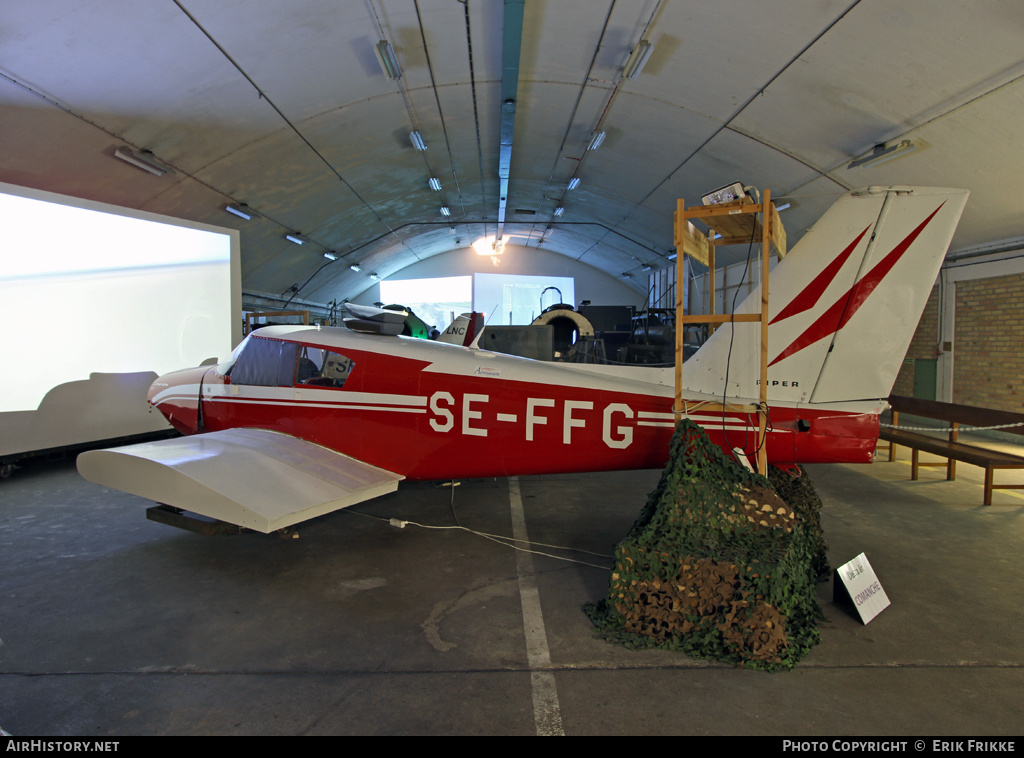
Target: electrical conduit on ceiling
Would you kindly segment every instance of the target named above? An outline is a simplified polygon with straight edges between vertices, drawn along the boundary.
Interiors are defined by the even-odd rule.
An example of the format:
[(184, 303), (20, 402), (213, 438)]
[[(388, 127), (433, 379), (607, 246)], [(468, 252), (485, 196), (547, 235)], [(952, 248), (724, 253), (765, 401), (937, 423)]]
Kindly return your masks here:
[(504, 8), (502, 96), (501, 103), (499, 161), (499, 198), (496, 240), (502, 240), (508, 193), (520, 60), (523, 31), (524, 5), (525, 0), (505, 0)]

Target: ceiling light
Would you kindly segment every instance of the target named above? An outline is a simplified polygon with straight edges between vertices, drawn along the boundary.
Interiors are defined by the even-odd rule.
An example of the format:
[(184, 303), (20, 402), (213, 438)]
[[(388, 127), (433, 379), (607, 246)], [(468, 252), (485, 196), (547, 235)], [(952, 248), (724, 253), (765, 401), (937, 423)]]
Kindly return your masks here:
[(454, 226), (450, 227), (449, 228), (449, 234), (453, 237), (456, 233), (456, 229)]
[(431, 177), (428, 181), (428, 184), (431, 189), (435, 191), (441, 191), (441, 184), (438, 178)]
[(393, 80), (401, 78), (402, 74), (395, 54), (390, 44), (385, 40), (380, 40), (375, 46), (375, 52), (382, 70), (387, 77)]
[(410, 140), (415, 148), (420, 151), (425, 151), (427, 147), (420, 131), (412, 131), (410, 134)]
[(381, 281), (381, 277), (376, 273), (371, 273), (370, 276), (373, 280), (377, 281)]
[(173, 173), (170, 168), (159, 163), (156, 160), (151, 154), (144, 152), (137, 152), (127, 147), (122, 146), (116, 149), (114, 155), (119, 159), (157, 176), (161, 176), (168, 173)]
[(914, 151), (917, 147), (911, 140), (907, 139), (900, 142), (890, 147), (886, 147), (884, 143), (876, 144), (872, 152), (849, 163), (847, 167), (849, 169), (860, 167), (869, 167), (876, 166), (898, 157)]
[(553, 214), (555, 217), (559, 217), (563, 215), (565, 208), (560, 206), (554, 210)]
[(440, 209), (441, 214), (446, 217), (449, 217), (451, 214), (450, 209), (446, 206), (442, 206)]
[(635, 79), (639, 75), (653, 51), (653, 47), (647, 39), (641, 39), (632, 51), (624, 69), (623, 77), (629, 79)]
[(581, 181), (579, 177), (572, 177), (568, 184), (568, 190), (572, 190), (576, 189), (579, 185)]
[(642, 268), (642, 271), (647, 272), (648, 272), (652, 270), (652, 266), (649, 264), (643, 264), (641, 268)]
[(250, 220), (254, 214), (248, 207), (247, 205), (240, 206), (232, 204), (228, 204), (225, 208), (226, 211), (245, 220)]
[(285, 239), (293, 243), (298, 245), (302, 245), (304, 241), (300, 238), (298, 234), (286, 234)]
[(779, 212), (783, 211), (791, 207), (791, 203), (787, 203), (780, 205), (776, 206), (775, 211)]
[(505, 240), (499, 240), (493, 235), (480, 238), (473, 243), (472, 247), (478, 255), (485, 256), (502, 255), (505, 245)]
[(624, 272), (621, 274), (622, 278), (627, 278), (625, 279), (631, 278), (631, 274), (628, 272)]
[(593, 134), (587, 146), (586, 150), (595, 150), (600, 147), (606, 136), (606, 131), (600, 131)]
[(331, 261), (337, 260), (337, 255), (331, 251), (326, 251), (323, 257)]
[(350, 264), (350, 269), (355, 272), (359, 272), (362, 270), (360, 265), (358, 264), (352, 264), (351, 266)]

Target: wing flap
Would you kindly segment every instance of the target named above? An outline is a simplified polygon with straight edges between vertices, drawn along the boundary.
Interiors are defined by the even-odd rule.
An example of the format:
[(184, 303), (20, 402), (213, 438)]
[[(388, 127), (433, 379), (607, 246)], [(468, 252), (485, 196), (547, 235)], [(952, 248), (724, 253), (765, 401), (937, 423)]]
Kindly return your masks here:
[(396, 490), (404, 477), (290, 435), (259, 429), (235, 429), (82, 453), (77, 460), (78, 471), (86, 480), (260, 532), (268, 533)]

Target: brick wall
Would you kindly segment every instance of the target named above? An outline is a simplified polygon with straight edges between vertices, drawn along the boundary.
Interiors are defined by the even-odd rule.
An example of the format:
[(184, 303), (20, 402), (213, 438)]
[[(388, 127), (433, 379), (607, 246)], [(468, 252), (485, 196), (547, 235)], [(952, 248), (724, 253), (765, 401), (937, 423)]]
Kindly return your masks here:
[(1024, 413), (1024, 273), (1015, 275), (960, 282), (956, 283), (953, 402)]
[[(932, 290), (911, 343), (906, 354), (907, 359), (935, 359), (938, 340), (938, 324), (940, 303), (939, 298), (939, 287), (935, 286)], [(914, 391), (914, 375), (915, 365), (906, 363), (906, 359), (900, 369), (891, 394), (913, 397)]]

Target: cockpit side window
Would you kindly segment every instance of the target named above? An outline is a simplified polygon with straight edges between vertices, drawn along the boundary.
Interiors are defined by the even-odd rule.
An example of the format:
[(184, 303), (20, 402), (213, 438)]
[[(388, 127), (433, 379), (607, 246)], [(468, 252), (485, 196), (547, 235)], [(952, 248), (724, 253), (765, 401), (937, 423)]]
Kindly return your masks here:
[(231, 382), (236, 385), (271, 386), (283, 387), (292, 386), (295, 374), (297, 354), (300, 346), (295, 343), (257, 337), (250, 337), (240, 352), (230, 372)]
[(339, 388), (343, 387), (354, 366), (354, 361), (339, 353), (324, 349), (303, 346), (299, 356), (297, 384), (308, 386)]

